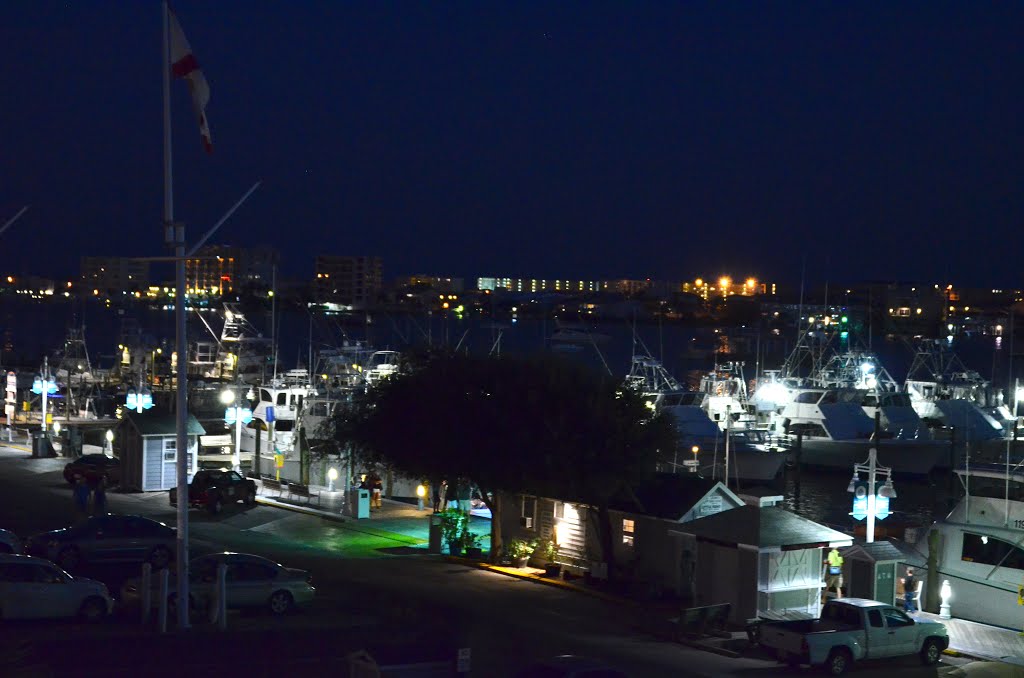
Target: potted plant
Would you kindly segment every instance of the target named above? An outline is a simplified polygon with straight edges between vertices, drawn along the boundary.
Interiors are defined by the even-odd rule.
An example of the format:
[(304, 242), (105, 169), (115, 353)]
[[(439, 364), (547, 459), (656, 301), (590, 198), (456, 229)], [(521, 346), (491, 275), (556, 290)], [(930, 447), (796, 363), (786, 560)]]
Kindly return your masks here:
[(536, 546), (536, 542), (530, 542), (520, 539), (514, 539), (509, 541), (506, 547), (507, 553), (514, 567), (521, 568), (525, 567)]
[(465, 531), (466, 517), (462, 512), (457, 509), (445, 509), (438, 514), (440, 522), (440, 526), (442, 538), (448, 545), (450, 555), (456, 556), (461, 555), (463, 545), (462, 536)]
[(462, 545), (465, 550), (466, 557), (477, 559), (481, 559), (483, 555), (481, 544), (481, 535), (465, 530), (462, 535)]
[(555, 578), (559, 578), (561, 573), (561, 564), (556, 562), (559, 546), (552, 540), (547, 540), (540, 543), (537, 549), (545, 562), (544, 568), (546, 577)]

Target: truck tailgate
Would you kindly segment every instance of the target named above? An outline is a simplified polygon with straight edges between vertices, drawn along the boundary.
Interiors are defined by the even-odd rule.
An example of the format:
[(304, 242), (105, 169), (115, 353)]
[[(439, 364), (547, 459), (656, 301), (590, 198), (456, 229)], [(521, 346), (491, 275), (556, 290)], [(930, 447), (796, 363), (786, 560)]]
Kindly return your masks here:
[(800, 655), (802, 652), (804, 634), (784, 627), (771, 624), (765, 624), (760, 631), (760, 641), (763, 646), (776, 650), (781, 650), (791, 655)]

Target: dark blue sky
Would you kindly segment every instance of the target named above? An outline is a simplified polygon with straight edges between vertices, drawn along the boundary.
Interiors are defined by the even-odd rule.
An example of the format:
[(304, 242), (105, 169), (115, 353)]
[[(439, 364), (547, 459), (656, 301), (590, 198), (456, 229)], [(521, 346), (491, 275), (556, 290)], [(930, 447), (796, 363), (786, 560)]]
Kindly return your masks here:
[[(217, 237), (220, 242), (270, 244), (282, 249), (285, 273), (309, 275), (315, 253), (380, 254), (388, 277), (404, 273), (680, 278), (724, 272), (794, 280), (806, 251), (810, 279), (892, 278), (1019, 286), (1018, 239), (1024, 219), (1024, 102), (1023, 3), (911, 3), (263, 2), (181, 0), (174, 5), (212, 89), (208, 113), (216, 151), (203, 155), (184, 84), (174, 82), (176, 212), (196, 238), (257, 178), (265, 184)], [(79, 254), (161, 255), (160, 3), (156, 2), (30, 1), (0, 3), (0, 221), (28, 202), (32, 210), (0, 239), (3, 267), (19, 272), (76, 273)], [(27, 260), (46, 251), (48, 264)]]

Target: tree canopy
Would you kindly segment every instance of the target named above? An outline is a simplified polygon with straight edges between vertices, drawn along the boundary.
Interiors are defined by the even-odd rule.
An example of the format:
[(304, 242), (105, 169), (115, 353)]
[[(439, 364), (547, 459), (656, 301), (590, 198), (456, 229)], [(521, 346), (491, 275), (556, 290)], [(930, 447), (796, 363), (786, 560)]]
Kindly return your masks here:
[(655, 416), (636, 393), (622, 387), (621, 383), (572, 363), (543, 358), (436, 356), (376, 387), (336, 425), (340, 442), (354, 444), (358, 457), (424, 478), (469, 478), (480, 488), (486, 502), (497, 492), (518, 492), (555, 497), (605, 508), (612, 497), (629, 489), (655, 471), (660, 452), (668, 452), (674, 444), (673, 430), (664, 415)]

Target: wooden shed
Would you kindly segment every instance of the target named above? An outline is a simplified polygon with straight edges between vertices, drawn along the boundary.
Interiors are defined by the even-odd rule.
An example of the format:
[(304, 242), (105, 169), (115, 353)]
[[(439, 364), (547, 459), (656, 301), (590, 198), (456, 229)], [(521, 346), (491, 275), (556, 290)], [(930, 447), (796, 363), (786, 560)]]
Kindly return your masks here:
[(814, 617), (819, 613), (822, 584), (822, 566), (825, 548), (850, 546), (852, 537), (775, 506), (767, 507), (744, 506), (682, 524), (671, 531), (692, 535), (696, 538), (697, 558), (694, 589), (698, 605), (731, 603), (730, 620), (741, 624), (754, 617), (771, 618)]
[[(122, 487), (130, 491), (165, 491), (176, 485), (177, 440), (175, 413), (126, 412), (120, 428), (120, 452)], [(193, 415), (189, 415), (187, 422), (189, 480), (197, 469), (198, 437), (206, 432)]]

